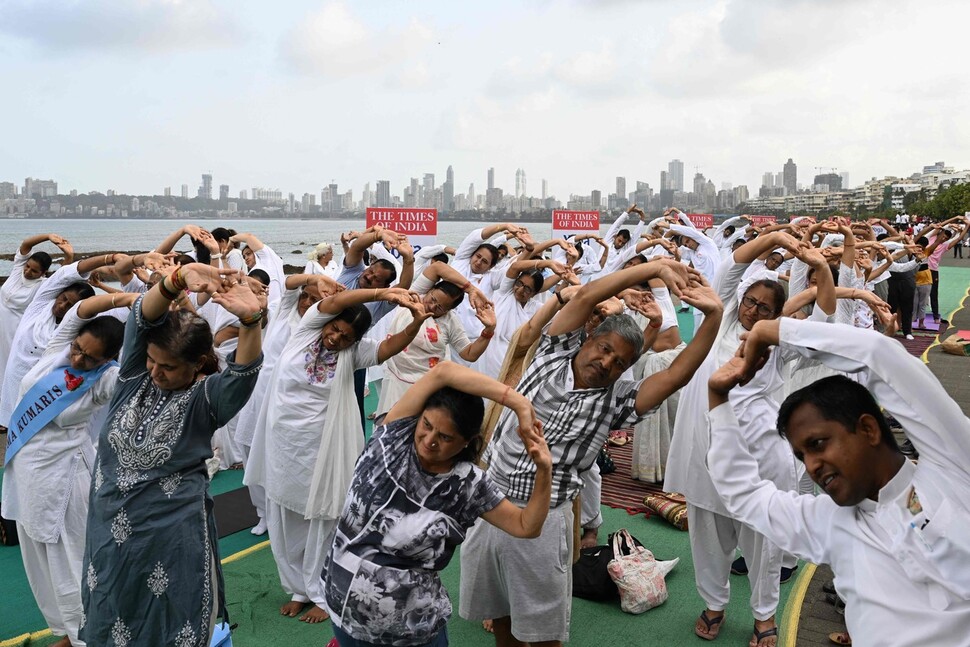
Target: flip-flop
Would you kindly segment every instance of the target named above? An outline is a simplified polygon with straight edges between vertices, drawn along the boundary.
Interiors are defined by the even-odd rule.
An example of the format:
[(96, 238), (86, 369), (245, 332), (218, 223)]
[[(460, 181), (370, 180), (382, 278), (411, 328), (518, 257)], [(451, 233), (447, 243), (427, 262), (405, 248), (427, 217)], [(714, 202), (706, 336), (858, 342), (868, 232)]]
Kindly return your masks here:
[(776, 644), (777, 646), (778, 627), (776, 626), (767, 629), (763, 631), (759, 632), (756, 626), (753, 631), (753, 636), (755, 640), (755, 646), (761, 645), (761, 641), (771, 637), (776, 637)]
[(848, 646), (852, 644), (851, 636), (846, 632), (833, 632), (828, 635), (828, 639), (833, 643), (839, 645), (844, 645)]
[(712, 641), (718, 637), (722, 624), (725, 618), (723, 613), (719, 616), (713, 618), (707, 617), (706, 609), (700, 613), (699, 619), (705, 623), (708, 634), (701, 633), (695, 625), (695, 635), (705, 640)]
[(618, 447), (623, 446), (629, 442), (629, 439), (626, 431), (615, 431), (609, 436), (608, 441), (609, 444)]

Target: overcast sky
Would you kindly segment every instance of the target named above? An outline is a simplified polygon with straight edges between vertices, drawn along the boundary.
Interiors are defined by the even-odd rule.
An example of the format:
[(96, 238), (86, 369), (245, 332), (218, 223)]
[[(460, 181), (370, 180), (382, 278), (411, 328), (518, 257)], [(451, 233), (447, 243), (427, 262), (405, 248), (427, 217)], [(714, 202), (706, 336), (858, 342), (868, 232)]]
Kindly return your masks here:
[(202, 172), (212, 171), (215, 184), (229, 183), (232, 194), (258, 185), (303, 195), (333, 181), (359, 199), (363, 183), (388, 178), (396, 195), (410, 179), (432, 171), (440, 185), (449, 164), (454, 166), (457, 192), (485, 189), (487, 167), (495, 167), (497, 185), (511, 192), (517, 167), (526, 170), (529, 194), (540, 195), (542, 177), (560, 200), (572, 193), (612, 192), (617, 174), (658, 188), (660, 172), (673, 157), (684, 161), (687, 184), (696, 167), (710, 180), (759, 187), (763, 171), (779, 171), (790, 156), (798, 165), (798, 182), (809, 183), (817, 165), (849, 172), (853, 186), (872, 176), (906, 175), (940, 159), (961, 169), (970, 166), (970, 38), (970, 3), (961, 0), (908, 2), (889, 0), (570, 1), (484, 2), (369, 0), (365, 2), (221, 0), (3, 0), (0, 4), (0, 124), (0, 181), (23, 183), (24, 176), (58, 179), (61, 192), (115, 189), (124, 193), (155, 194), (187, 183), (194, 196)]

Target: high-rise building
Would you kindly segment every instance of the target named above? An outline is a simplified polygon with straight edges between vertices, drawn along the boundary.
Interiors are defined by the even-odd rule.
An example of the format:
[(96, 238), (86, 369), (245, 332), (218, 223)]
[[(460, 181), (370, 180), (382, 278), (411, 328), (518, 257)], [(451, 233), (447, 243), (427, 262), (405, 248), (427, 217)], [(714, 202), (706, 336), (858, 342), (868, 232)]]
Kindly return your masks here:
[(591, 206), (593, 209), (597, 209), (601, 208), (602, 204), (602, 195), (600, 190), (592, 190), (590, 196)]
[(219, 192), (220, 197), (220, 201), (226, 200), (227, 201), (229, 197), (229, 192), (230, 188), (228, 184), (220, 185)]
[(542, 200), (546, 200), (549, 197), (548, 192), (548, 182), (546, 179), (542, 179), (541, 184), (541, 196)]
[(476, 204), (477, 196), (476, 196), (474, 183), (470, 183), (467, 195), (467, 201), (470, 207), (474, 208)]
[(491, 190), (495, 188), (495, 172), (494, 167), (488, 169), (487, 178), (487, 190)]
[(164, 196), (167, 197), (171, 197), (171, 187), (165, 187), (164, 190)]
[(693, 191), (697, 204), (702, 204), (701, 199), (704, 194), (707, 181), (704, 175), (699, 172), (695, 174), (693, 181)]
[(0, 182), (0, 199), (11, 199), (17, 197), (18, 187), (14, 183), (10, 182)]
[(762, 187), (770, 189), (774, 187), (774, 173), (768, 171), (763, 174), (762, 183)]
[(388, 180), (379, 180), (377, 183), (375, 206), (380, 207), (392, 207), (390, 191), (390, 184)]
[(515, 179), (515, 198), (521, 198), (526, 196), (526, 175), (524, 170), (520, 168), (516, 170)]
[(455, 211), (454, 188), (454, 172), (452, 167), (450, 164), (446, 171), (446, 182), (442, 185), (443, 203), (443, 210), (447, 212)]
[(131, 200), (131, 210), (132, 212), (136, 212), (140, 211), (140, 202), (138, 197), (133, 197)]
[(626, 191), (626, 178), (618, 176), (616, 178), (616, 195), (618, 199), (626, 199), (627, 196)]
[(199, 187), (198, 196), (204, 199), (211, 200), (212, 198), (212, 174), (202, 174), (202, 185)]
[(29, 177), (25, 178), (24, 193), (25, 199), (40, 199), (54, 197), (57, 195), (57, 182), (50, 180), (39, 180)]
[(668, 178), (672, 185), (668, 187), (662, 185), (662, 188), (669, 188), (675, 191), (684, 191), (684, 163), (678, 159), (675, 159), (668, 163)]
[(783, 186), (785, 187), (787, 195), (795, 195), (797, 188), (797, 166), (790, 157), (783, 167)]
[(247, 200), (248, 198), (248, 191), (246, 190), (241, 190), (239, 193), (239, 199), (242, 200)]
[(182, 184), (181, 187), (181, 196), (184, 200), (188, 198), (188, 192), (189, 188), (187, 184)]
[(783, 188), (785, 187), (784, 180), (784, 172), (779, 172), (775, 174), (774, 182), (774, 186)]
[(841, 176), (836, 173), (827, 173), (814, 176), (813, 186), (823, 186), (827, 187), (827, 191), (832, 192), (840, 191), (843, 189)]
[(841, 180), (841, 185), (843, 190), (847, 190), (852, 187), (849, 182), (849, 171), (843, 171), (839, 173)]
[(287, 209), (287, 213), (292, 213), (295, 211), (296, 203), (295, 198), (295, 194), (291, 192), (288, 194)]

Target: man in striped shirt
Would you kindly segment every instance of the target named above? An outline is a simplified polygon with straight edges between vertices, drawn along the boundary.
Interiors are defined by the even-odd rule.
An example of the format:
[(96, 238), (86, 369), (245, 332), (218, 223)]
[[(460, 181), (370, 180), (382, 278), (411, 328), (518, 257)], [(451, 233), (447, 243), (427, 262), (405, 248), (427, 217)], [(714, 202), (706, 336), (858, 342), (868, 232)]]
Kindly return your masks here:
[[(461, 615), (468, 619), (492, 619), (498, 647), (517, 645), (556, 646), (567, 640), (571, 607), (572, 503), (582, 487), (581, 473), (590, 468), (610, 429), (630, 427), (687, 383), (710, 350), (720, 323), (723, 305), (698, 272), (669, 259), (659, 259), (617, 272), (585, 285), (553, 319), (517, 389), (532, 402), (553, 457), (553, 486), (551, 510), (538, 539), (514, 539), (479, 522), (469, 533), (462, 550)], [(706, 317), (690, 343), (669, 368), (637, 382), (618, 379), (638, 359), (643, 347), (643, 333), (628, 315), (609, 316), (583, 343), (579, 335), (598, 303), (653, 278), (662, 279), (684, 302), (696, 306)], [(484, 456), (490, 476), (514, 503), (529, 500), (535, 470), (516, 431), (516, 418), (504, 411)]]

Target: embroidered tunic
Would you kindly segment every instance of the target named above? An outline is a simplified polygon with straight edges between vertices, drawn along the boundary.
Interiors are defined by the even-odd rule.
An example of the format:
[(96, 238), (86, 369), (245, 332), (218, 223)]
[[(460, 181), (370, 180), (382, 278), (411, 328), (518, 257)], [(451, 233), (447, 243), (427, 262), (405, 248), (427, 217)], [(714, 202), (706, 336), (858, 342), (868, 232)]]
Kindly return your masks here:
[(204, 460), (212, 456), (210, 442), (213, 432), (242, 408), (254, 386), (263, 357), (241, 366), (229, 358), (229, 369), (196, 382), (183, 392), (164, 391), (155, 386), (146, 368), (146, 330), (158, 324), (143, 320), (139, 298), (127, 323), (119, 384), (110, 404), (109, 414), (100, 435), (90, 501), (83, 572), (82, 598), (85, 612), (80, 634), (88, 644), (110, 646), (163, 645), (208, 647), (211, 624), (217, 614), (226, 617), (215, 525)]

